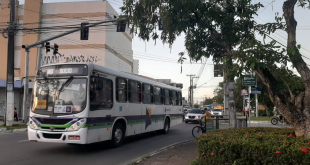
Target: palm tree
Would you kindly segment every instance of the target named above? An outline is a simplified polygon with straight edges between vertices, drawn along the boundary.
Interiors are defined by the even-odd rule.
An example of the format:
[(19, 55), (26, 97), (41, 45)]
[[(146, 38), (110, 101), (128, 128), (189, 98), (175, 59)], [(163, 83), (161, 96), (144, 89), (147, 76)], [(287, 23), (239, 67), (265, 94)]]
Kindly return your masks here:
[(186, 60), (185, 56), (184, 58), (183, 55), (184, 57), (184, 52), (181, 52), (178, 54), (180, 57), (178, 61), (178, 63), (181, 63), (181, 74), (182, 72), (182, 65), (185, 59)]

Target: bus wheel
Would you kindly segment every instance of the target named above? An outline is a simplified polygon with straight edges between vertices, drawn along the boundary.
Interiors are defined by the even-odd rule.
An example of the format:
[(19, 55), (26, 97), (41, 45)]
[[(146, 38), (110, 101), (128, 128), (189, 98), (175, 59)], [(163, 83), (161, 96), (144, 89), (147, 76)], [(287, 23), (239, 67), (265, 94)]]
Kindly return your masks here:
[(164, 125), (164, 129), (162, 130), (163, 134), (167, 134), (169, 131), (170, 124), (169, 123), (169, 119), (166, 118), (165, 121)]
[(114, 127), (113, 126), (112, 139), (112, 146), (114, 147), (118, 147), (122, 145), (124, 138), (125, 133), (124, 130), (123, 126), (120, 123), (116, 123)]

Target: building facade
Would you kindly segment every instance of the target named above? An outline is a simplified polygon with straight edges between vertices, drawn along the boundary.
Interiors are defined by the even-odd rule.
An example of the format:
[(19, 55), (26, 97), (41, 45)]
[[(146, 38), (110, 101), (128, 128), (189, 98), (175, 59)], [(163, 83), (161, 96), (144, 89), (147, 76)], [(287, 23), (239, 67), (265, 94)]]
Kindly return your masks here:
[[(51, 37), (81, 26), (81, 23), (91, 23), (118, 18), (118, 14), (108, 2), (104, 0), (98, 0), (83, 2), (70, 2), (48, 3), (43, 3), (43, 0), (25, 0), (25, 4), (21, 5), (16, 1), (16, 28), (19, 29), (16, 34), (15, 41), (14, 67), (15, 91), (15, 105), (20, 112), (21, 107), (20, 100), (22, 100), (22, 81), (25, 76), (25, 64), (26, 52), (22, 49), (22, 45), (28, 45)], [(38, 66), (59, 63), (73, 63), (86, 62), (93, 63), (119, 71), (138, 74), (139, 70), (139, 61), (133, 59), (132, 42), (132, 36), (126, 28), (126, 32), (116, 32), (116, 23), (107, 23), (89, 29), (89, 33), (88, 40), (80, 40), (80, 31), (51, 41), (50, 42), (52, 48), (56, 43), (59, 47), (58, 54), (54, 55), (52, 50), (46, 53), (45, 48), (31, 48), (30, 52), (29, 69), (30, 89), (33, 85), (33, 80)], [(5, 102), (5, 88), (7, 72), (7, 55), (8, 39), (1, 36), (0, 41), (0, 103)], [(9, 9), (10, 0), (0, 0), (1, 7), (0, 10), (0, 29), (4, 28), (10, 20), (10, 7)]]

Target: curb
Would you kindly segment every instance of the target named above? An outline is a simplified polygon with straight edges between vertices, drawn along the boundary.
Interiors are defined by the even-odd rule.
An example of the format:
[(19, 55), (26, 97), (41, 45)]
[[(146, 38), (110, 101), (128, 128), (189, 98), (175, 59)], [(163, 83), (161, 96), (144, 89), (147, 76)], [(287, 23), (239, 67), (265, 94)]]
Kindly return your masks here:
[(8, 130), (5, 128), (0, 128), (0, 134), (3, 133), (8, 133), (21, 132), (27, 131), (27, 128), (19, 129)]
[(254, 124), (257, 123), (255, 124), (262, 123), (270, 123), (270, 121), (251, 121), (249, 122)]
[(159, 149), (159, 150), (156, 151), (151, 153), (152, 154), (148, 154), (148, 155), (137, 158), (139, 160), (130, 163), (128, 164), (133, 164), (142, 162), (143, 161), (145, 157), (151, 157), (162, 152), (170, 149), (180, 145), (190, 143), (196, 141), (194, 140), (186, 140), (184, 141), (175, 143)]

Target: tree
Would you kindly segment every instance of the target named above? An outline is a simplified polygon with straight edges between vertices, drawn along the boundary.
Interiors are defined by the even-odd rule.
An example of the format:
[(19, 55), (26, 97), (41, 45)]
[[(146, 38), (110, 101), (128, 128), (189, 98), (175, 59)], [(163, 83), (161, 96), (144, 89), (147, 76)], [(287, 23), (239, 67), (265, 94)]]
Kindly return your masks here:
[(236, 111), (242, 111), (243, 109), (243, 96), (241, 96), (241, 90), (246, 88), (243, 86), (242, 85), (242, 79), (241, 77), (235, 80), (234, 93), (235, 103)]
[[(198, 60), (204, 57), (208, 57), (213, 56), (213, 60), (217, 63), (222, 62), (228, 72), (226, 78), (232, 82), (235, 76), (239, 76), (245, 72), (255, 72), (267, 88), (270, 99), (275, 104), (279, 111), (293, 126), (298, 136), (304, 135), (310, 138), (310, 71), (303, 59), (299, 51), (300, 46), (296, 45), (296, 27), (297, 23), (294, 17), (294, 8), (296, 4), (303, 7), (310, 5), (310, 0), (290, 0), (285, 0), (283, 4), (283, 9), (285, 22), (277, 15), (275, 23), (259, 24), (254, 21), (253, 17), (263, 5), (259, 3), (251, 3), (251, 0), (211, 0), (207, 1), (195, 0), (184, 0), (180, 1), (166, 0), (146, 1), (148, 0), (125, 0), (124, 5), (121, 9), (126, 17), (132, 33), (145, 40), (152, 39), (156, 41), (159, 37), (165, 43), (172, 45), (175, 40), (181, 33), (185, 33), (185, 47), (191, 60)], [(288, 62), (291, 62), (301, 76), (302, 84), (306, 90), (295, 94), (287, 82), (287, 77), (284, 77), (282, 73), (290, 77), (289, 70), (286, 66)], [(262, 42), (256, 39), (255, 34), (258, 33), (265, 38), (278, 29), (283, 29), (287, 31), (288, 37), (287, 48), (281, 48), (275, 40), (268, 42)], [(282, 92), (277, 84), (280, 78), (287, 90)], [(163, 30), (160, 35), (156, 29), (158, 21), (163, 24)], [(232, 65), (233, 61), (239, 65)]]
[(213, 99), (205, 99), (204, 104), (205, 105), (209, 105), (213, 103)]
[(212, 99), (213, 101), (219, 103), (219, 104), (223, 104), (224, 98), (224, 89), (220, 87), (216, 88), (215, 87), (214, 92), (215, 95)]
[(184, 58), (183, 55), (184, 57), (184, 52), (181, 52), (178, 54), (180, 57), (178, 61), (179, 64), (180, 62), (181, 66), (181, 74), (182, 72), (182, 65), (185, 59), (186, 60), (185, 56)]

